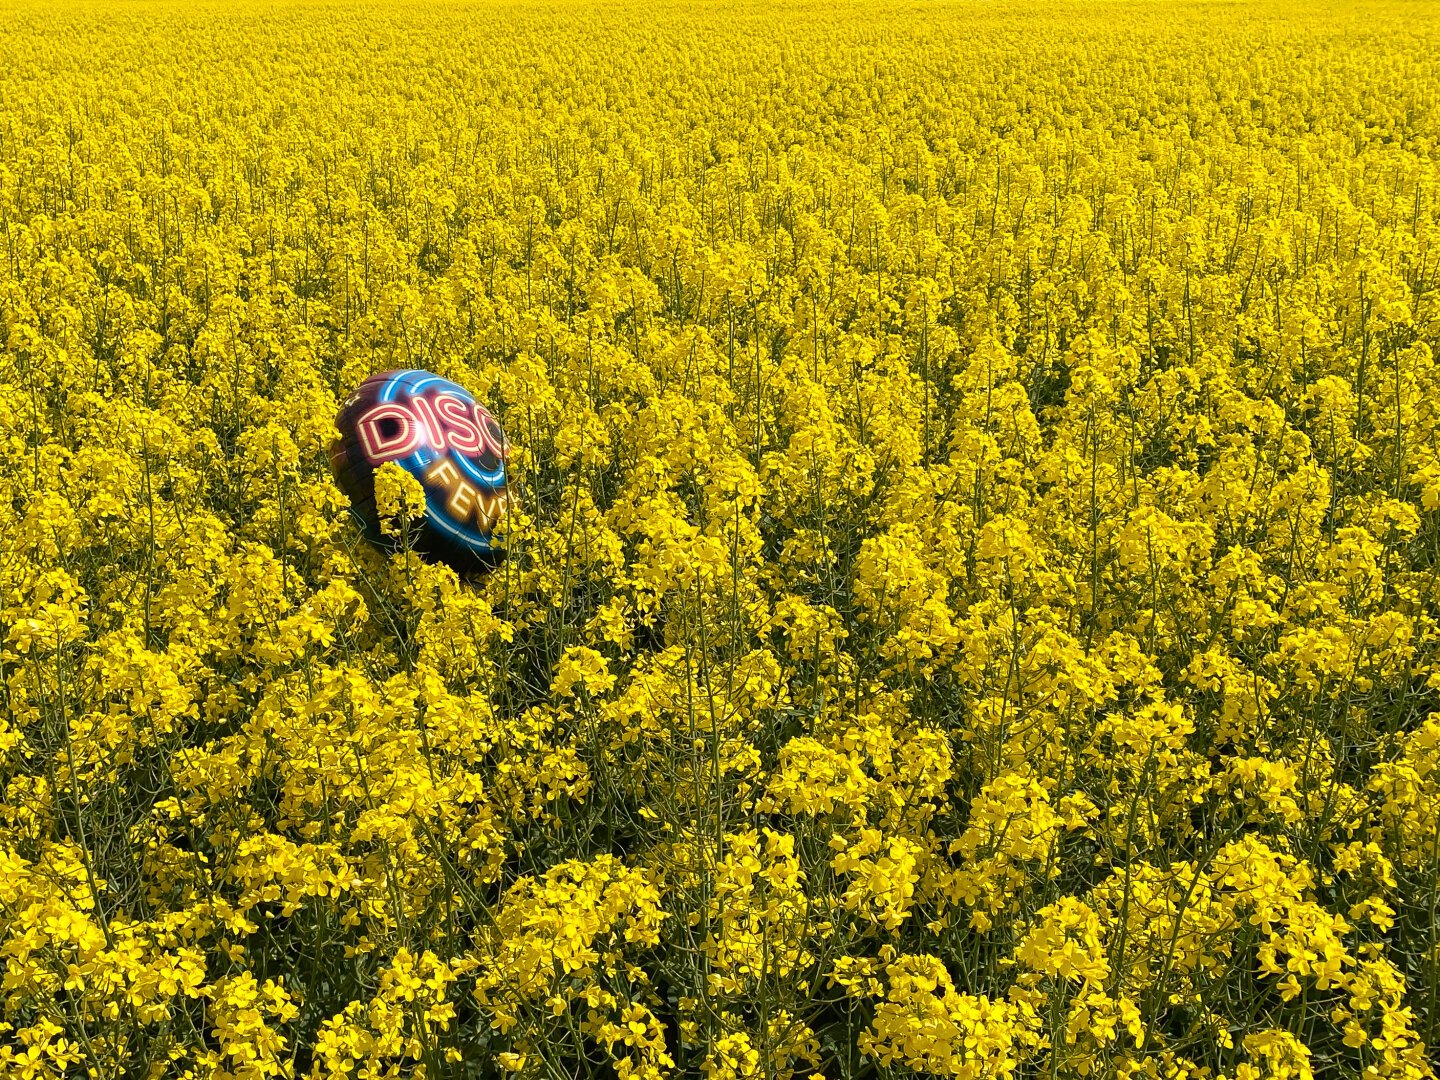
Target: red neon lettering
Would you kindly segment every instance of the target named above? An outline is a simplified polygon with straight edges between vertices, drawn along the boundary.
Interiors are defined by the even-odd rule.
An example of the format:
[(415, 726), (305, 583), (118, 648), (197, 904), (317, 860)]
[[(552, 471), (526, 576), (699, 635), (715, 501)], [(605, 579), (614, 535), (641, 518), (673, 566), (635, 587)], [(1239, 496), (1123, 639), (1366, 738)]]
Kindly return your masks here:
[(444, 434), (430, 402), (427, 398), (418, 396), (411, 399), (411, 405), (424, 427), (427, 444), (434, 449), (442, 451), (446, 449), (446, 444)]
[(361, 416), (357, 424), (357, 432), (366, 457), (373, 464), (403, 458), (418, 449), (420, 433), (409, 410), (395, 403), (382, 403), (373, 407)]
[(483, 437), (480, 429), (470, 418), (466, 403), (453, 395), (444, 394), (435, 396), (434, 410), (439, 415), (441, 426), (446, 429), (447, 443), (456, 450), (471, 455), (479, 453), (483, 444)]

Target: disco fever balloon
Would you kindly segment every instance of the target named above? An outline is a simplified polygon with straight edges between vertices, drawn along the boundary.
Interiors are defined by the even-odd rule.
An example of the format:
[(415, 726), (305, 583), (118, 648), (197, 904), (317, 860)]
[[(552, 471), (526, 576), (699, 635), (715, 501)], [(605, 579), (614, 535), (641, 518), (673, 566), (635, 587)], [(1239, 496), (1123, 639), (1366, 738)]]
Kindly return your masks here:
[(424, 370), (383, 371), (370, 377), (345, 399), (335, 422), (340, 436), (330, 447), (332, 469), (368, 536), (376, 544), (389, 548), (393, 542), (382, 534), (375, 494), (375, 470), (392, 460), (422, 483), (426, 498), (424, 524), (417, 547), (422, 555), (446, 562), (462, 573), (495, 565), (504, 554), (493, 542), (493, 532), (507, 505), (507, 440), (496, 418), (460, 385)]

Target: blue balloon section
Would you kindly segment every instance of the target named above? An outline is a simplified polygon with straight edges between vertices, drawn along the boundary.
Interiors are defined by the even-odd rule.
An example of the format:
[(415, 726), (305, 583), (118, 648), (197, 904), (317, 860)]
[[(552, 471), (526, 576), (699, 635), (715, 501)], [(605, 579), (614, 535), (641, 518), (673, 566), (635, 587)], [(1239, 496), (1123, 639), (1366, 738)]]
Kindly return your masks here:
[(426, 494), (425, 520), (417, 548), (425, 556), (446, 562), (462, 573), (491, 567), (504, 556), (494, 542), (494, 531), (508, 505), (506, 465), (509, 446), (499, 422), (470, 393), (456, 383), (424, 370), (383, 371), (367, 379), (343, 402), (336, 421), (339, 437), (331, 446), (331, 468), (370, 540), (389, 549), (395, 541), (383, 535), (375, 498), (374, 471), (391, 460), (420, 481)]

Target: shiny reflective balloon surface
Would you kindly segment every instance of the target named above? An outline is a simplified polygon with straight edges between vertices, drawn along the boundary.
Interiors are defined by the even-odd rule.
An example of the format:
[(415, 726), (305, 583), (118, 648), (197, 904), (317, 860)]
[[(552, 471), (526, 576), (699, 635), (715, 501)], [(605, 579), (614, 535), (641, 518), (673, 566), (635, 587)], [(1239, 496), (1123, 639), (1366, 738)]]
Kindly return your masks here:
[(424, 525), (417, 547), (423, 556), (444, 561), (463, 573), (492, 567), (504, 557), (494, 540), (494, 531), (508, 504), (506, 466), (509, 444), (497, 419), (462, 386), (425, 370), (396, 370), (377, 373), (358, 386), (343, 402), (336, 420), (339, 437), (331, 446), (331, 465), (369, 539), (385, 548), (394, 544), (383, 534), (375, 496), (375, 471), (386, 462), (395, 462), (422, 483), (426, 498)]

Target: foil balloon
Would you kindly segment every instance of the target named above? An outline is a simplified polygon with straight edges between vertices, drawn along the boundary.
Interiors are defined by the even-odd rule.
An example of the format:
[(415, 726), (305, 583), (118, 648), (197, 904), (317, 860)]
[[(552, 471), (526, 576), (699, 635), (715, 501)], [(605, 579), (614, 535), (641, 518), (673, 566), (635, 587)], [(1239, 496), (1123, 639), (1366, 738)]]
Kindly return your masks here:
[(468, 391), (451, 381), (421, 369), (378, 372), (357, 387), (343, 402), (335, 423), (340, 437), (331, 445), (331, 466), (369, 540), (388, 549), (394, 542), (382, 533), (375, 493), (375, 472), (382, 464), (393, 461), (422, 483), (426, 500), (424, 521), (416, 548), (424, 557), (444, 561), (463, 574), (491, 567), (503, 559), (503, 550), (496, 546), (493, 533), (508, 504), (506, 465), (509, 446), (500, 424)]

